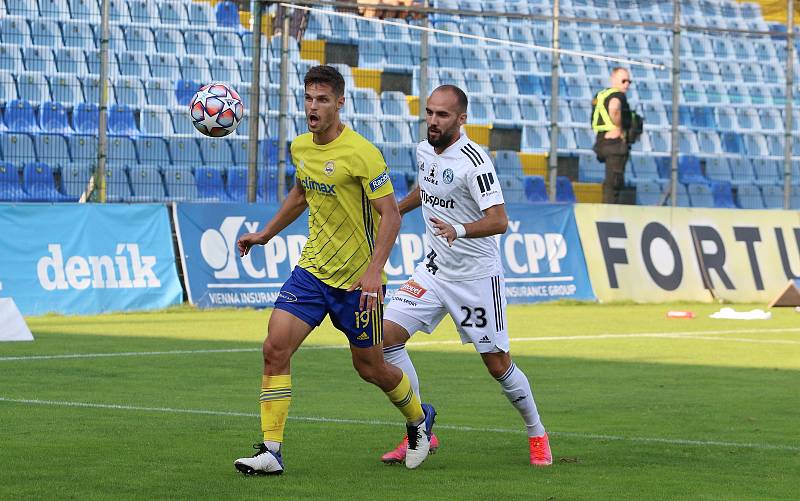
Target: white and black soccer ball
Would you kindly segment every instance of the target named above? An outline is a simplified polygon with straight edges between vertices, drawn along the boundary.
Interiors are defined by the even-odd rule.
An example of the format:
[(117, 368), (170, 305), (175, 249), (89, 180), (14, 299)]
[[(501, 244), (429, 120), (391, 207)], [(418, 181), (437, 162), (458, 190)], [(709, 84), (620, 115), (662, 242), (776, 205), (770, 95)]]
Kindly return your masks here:
[(237, 128), (243, 117), (244, 107), (239, 94), (227, 84), (215, 82), (201, 87), (190, 102), (190, 114), (192, 122), (195, 128), (206, 136), (215, 137), (223, 137), (229, 135)]

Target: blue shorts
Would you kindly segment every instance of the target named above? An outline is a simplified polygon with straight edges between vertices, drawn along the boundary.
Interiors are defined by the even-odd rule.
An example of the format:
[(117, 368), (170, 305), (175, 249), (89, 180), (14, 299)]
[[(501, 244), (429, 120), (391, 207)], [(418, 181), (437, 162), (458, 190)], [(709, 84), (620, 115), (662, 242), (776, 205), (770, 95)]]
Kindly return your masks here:
[(361, 290), (349, 291), (331, 287), (306, 270), (297, 266), (293, 271), (290, 277), (283, 286), (273, 307), (289, 312), (313, 327), (319, 326), (327, 314), (330, 314), (333, 325), (345, 334), (351, 344), (361, 348), (367, 348), (382, 343), (382, 332), (383, 304), (379, 303), (376, 311), (360, 311)]

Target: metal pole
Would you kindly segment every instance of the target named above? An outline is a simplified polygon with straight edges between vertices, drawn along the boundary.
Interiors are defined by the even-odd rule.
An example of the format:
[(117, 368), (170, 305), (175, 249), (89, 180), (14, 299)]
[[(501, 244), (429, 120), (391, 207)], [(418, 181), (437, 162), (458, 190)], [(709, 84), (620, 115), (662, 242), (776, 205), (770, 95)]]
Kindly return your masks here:
[(260, 85), (261, 63), (261, 35), (263, 4), (259, 1), (254, 1), (252, 6), (253, 34), (252, 41), (253, 47), (251, 77), (249, 117), (248, 158), (247, 199), (250, 204), (256, 202), (257, 194), (257, 176), (260, 111)]
[(670, 189), (671, 207), (677, 207), (677, 201), (678, 165), (679, 141), (679, 121), (680, 75), (680, 0), (674, 0), (673, 19), (672, 89), (672, 112), (671, 135), (671, 172)]
[(99, 203), (105, 203), (107, 191), (106, 186), (107, 135), (108, 80), (109, 74), (109, 39), (110, 35), (109, 20), (109, 6), (110, 0), (103, 0), (101, 7), (101, 29), (100, 52), (99, 97), (98, 145), (96, 177), (95, 182), (99, 189)]
[[(551, 54), (551, 88), (550, 133), (549, 166), (548, 176), (549, 188), (549, 197), (551, 202), (555, 202), (557, 193), (556, 186), (557, 177), (558, 125), (559, 85), (559, 68), (560, 56), (556, 51)], [(552, 48), (557, 51), (559, 48), (559, 0), (554, 0), (553, 5), (552, 36)]]
[[(429, 31), (422, 31), (420, 41), (420, 51), (419, 88), (418, 104), (419, 126), (419, 141), (427, 138), (426, 112), (425, 110), (426, 102), (429, 92), (429, 79), (428, 75), (429, 63)], [(424, 14), (422, 18), (422, 26), (428, 28), (428, 14)], [(425, 0), (422, 6), (427, 8), (429, 3), (428, 0)]]
[(286, 178), (285, 180), (287, 158), (286, 145), (288, 137), (287, 129), (289, 88), (288, 76), (289, 66), (289, 39), (290, 19), (288, 10), (284, 8), (283, 10), (281, 41), (280, 82), (279, 124), (278, 145), (278, 198), (279, 202), (283, 202), (286, 194)]
[(790, 209), (792, 173), (791, 168), (792, 142), (792, 134), (793, 118), (792, 114), (793, 96), (793, 86), (794, 82), (793, 75), (794, 45), (794, 0), (787, 0), (787, 45), (786, 80), (786, 91), (784, 134), (785, 139), (784, 152), (784, 209)]

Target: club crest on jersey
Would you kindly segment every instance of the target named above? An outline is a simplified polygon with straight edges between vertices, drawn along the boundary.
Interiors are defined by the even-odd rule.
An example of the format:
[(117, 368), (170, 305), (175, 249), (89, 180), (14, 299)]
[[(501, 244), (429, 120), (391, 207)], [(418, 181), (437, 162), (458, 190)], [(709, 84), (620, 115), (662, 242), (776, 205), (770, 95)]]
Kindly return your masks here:
[(443, 180), (445, 184), (449, 184), (452, 183), (454, 176), (452, 169), (448, 168), (443, 171)]
[(424, 295), (427, 290), (419, 284), (412, 280), (408, 280), (398, 291), (409, 295), (415, 297), (419, 299)]
[(324, 165), (324, 173), (329, 177), (333, 175), (335, 168), (335, 162), (332, 160), (328, 160)]

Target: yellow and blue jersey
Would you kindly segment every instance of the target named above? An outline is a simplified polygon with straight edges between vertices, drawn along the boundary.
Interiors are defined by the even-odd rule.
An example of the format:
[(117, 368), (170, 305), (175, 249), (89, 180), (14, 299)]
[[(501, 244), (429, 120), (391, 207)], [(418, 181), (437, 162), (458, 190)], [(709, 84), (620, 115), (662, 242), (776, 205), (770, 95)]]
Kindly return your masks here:
[[(309, 210), (309, 238), (303, 249), (298, 265), (331, 287), (345, 289), (355, 283), (365, 271), (371, 260), (380, 220), (380, 216), (369, 201), (392, 194), (393, 190), (386, 164), (379, 150), (362, 136), (346, 126), (339, 136), (327, 145), (314, 144), (312, 132), (296, 137), (291, 145), (291, 153), (296, 169), (297, 182), (304, 188)], [(387, 278), (382, 273), (384, 284)]]

